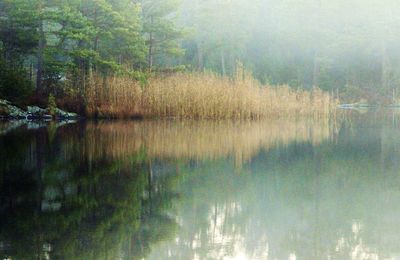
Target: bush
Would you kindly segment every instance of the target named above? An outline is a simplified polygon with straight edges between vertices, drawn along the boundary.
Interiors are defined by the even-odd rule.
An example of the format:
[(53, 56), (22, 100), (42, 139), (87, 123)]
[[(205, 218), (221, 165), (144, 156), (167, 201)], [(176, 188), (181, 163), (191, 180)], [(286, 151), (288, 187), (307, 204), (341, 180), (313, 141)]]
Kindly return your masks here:
[(12, 69), (7, 67), (4, 63), (0, 62), (0, 98), (5, 99), (17, 103), (21, 103), (25, 102), (28, 97), (33, 93), (33, 88), (32, 83), (28, 80), (26, 76), (26, 72), (22, 69)]

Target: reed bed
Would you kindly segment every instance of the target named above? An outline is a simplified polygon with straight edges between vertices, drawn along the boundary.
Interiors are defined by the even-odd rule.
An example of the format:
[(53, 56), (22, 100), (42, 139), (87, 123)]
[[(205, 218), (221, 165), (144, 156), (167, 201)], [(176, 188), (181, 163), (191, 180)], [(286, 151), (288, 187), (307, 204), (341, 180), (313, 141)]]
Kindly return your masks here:
[(104, 78), (96, 76), (92, 77), (86, 89), (86, 97), (87, 115), (95, 117), (108, 117), (115, 118), (128, 117), (163, 118), (167, 117), (205, 119), (245, 119), (301, 116), (324, 117), (329, 116), (335, 109), (337, 101), (328, 94), (316, 88), (310, 91), (293, 89), (288, 86), (276, 86), (262, 85), (249, 74), (244, 73), (234, 78), (222, 77), (212, 73), (179, 73), (168, 76), (151, 78), (146, 86), (141, 86), (138, 82), (126, 77), (114, 77)]
[(317, 145), (335, 135), (336, 131), (333, 123), (329, 120), (299, 120), (276, 119), (272, 120), (262, 120), (238, 122), (228, 121), (182, 121), (170, 120), (134, 122), (130, 121), (91, 123), (87, 124), (85, 142), (80, 150), (86, 158), (105, 158), (110, 157), (116, 159), (124, 158), (140, 151), (145, 150), (148, 157), (166, 159), (187, 159), (200, 161), (231, 157), (233, 157), (238, 167), (248, 161), (263, 149), (267, 151), (277, 147), (285, 147), (294, 142), (300, 143), (307, 142)]
[(143, 115), (142, 100), (143, 91), (138, 82), (126, 77), (103, 77), (95, 75), (90, 78), (85, 90), (86, 108), (86, 114), (91, 117), (106, 118), (125, 118)]

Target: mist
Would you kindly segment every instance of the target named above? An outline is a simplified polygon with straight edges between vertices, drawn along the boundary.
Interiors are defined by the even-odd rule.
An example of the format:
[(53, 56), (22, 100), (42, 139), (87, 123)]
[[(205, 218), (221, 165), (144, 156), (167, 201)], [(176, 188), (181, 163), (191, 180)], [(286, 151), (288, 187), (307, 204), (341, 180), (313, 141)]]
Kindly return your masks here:
[(399, 84), (399, 73), (398, 66), (400, 59), (399, 41), (400, 19), (400, 6), (397, 1), (357, 1), (287, 0), (283, 1), (273, 0), (252, 0), (248, 1), (240, 0), (206, 1), (184, 0), (178, 14), (180, 25), (189, 29), (188, 37), (182, 43), (187, 51), (183, 63), (190, 63), (193, 68), (216, 70), (224, 74), (233, 73), (237, 62), (242, 62), (261, 82), (275, 84), (287, 84), (297, 87), (306, 87), (318, 86), (325, 90), (346, 92), (347, 91), (382, 93), (389, 95)]

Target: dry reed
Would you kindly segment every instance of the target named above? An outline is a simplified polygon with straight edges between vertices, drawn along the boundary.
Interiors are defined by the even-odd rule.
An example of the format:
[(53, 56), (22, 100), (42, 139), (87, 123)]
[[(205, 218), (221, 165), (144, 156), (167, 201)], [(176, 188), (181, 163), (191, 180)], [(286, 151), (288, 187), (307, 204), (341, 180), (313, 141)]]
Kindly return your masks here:
[(126, 77), (114, 77), (104, 78), (96, 76), (92, 77), (86, 89), (87, 111), (88, 116), (117, 118), (126, 117), (168, 117), (206, 119), (243, 119), (273, 117), (303, 116), (324, 117), (329, 116), (337, 105), (337, 101), (321, 90), (315, 88), (311, 91), (301, 90), (295, 90), (287, 86), (276, 86), (262, 85), (249, 74), (243, 73), (233, 79), (210, 73), (180, 73), (168, 76), (152, 78), (146, 86), (141, 87), (139, 83)]

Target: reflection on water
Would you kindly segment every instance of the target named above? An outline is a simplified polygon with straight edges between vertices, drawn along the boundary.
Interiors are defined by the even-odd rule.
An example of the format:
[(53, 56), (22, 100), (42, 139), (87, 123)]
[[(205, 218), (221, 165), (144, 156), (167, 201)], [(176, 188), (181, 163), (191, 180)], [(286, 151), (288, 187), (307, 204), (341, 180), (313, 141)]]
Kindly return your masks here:
[(149, 174), (149, 161), (144, 152), (135, 153), (125, 160), (118, 160), (104, 156), (90, 159), (85, 127), (77, 125), (60, 127), (57, 131), (53, 131), (54, 124), (34, 131), (18, 129), (0, 138), (1, 149), (0, 154), (0, 259), (7, 259), (101, 259), (140, 258), (148, 254), (152, 243), (172, 237), (177, 226), (173, 218), (163, 213), (163, 209), (168, 207), (170, 202), (176, 195), (170, 192), (170, 184), (164, 183), (163, 189), (153, 188)]
[(123, 122), (107, 122), (88, 125), (86, 129), (87, 153), (92, 157), (104, 156), (117, 158), (140, 151), (144, 147), (148, 156), (152, 158), (165, 159), (210, 160), (214, 160), (233, 156), (239, 165), (249, 160), (263, 149), (268, 150), (275, 147), (282, 147), (294, 142), (310, 142), (316, 145), (333, 136), (334, 126), (327, 120), (304, 120), (277, 120), (256, 122), (252, 121), (244, 122), (237, 122), (225, 121), (221, 122), (209, 121), (167, 121)]
[(267, 259), (397, 259), (400, 255), (400, 180), (398, 159), (400, 154), (400, 125), (394, 117), (386, 118), (376, 113), (349, 117), (337, 124), (328, 121), (286, 120), (258, 122), (192, 122), (163, 121), (82, 123), (65, 125), (42, 125), (34, 129), (26, 125), (13, 125), (12, 129), (3, 127), (0, 136), (0, 259)]

